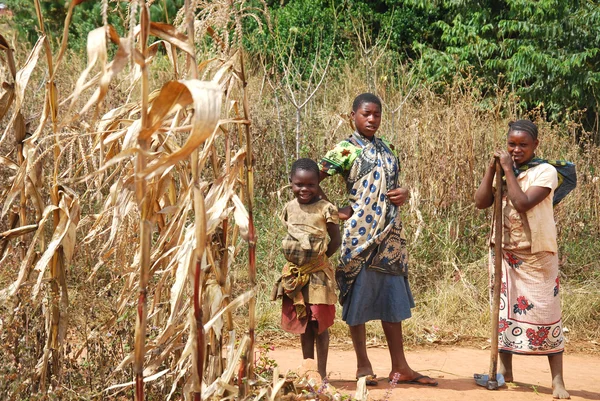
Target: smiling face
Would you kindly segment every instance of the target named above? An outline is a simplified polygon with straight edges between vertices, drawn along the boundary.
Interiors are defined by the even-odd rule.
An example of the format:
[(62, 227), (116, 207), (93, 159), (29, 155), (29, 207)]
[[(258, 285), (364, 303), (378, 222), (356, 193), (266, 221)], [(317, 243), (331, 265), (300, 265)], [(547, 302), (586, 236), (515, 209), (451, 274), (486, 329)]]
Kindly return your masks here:
[(507, 152), (511, 155), (516, 166), (517, 167), (527, 163), (534, 157), (536, 148), (540, 142), (536, 139), (534, 140), (532, 136), (526, 132), (522, 131), (510, 131), (507, 138)]
[(357, 131), (364, 136), (370, 139), (372, 138), (379, 127), (381, 122), (381, 110), (380, 106), (374, 103), (363, 103), (354, 111), (350, 114), (353, 120)]
[(290, 179), (292, 190), (299, 203), (304, 204), (312, 203), (318, 199), (316, 197), (319, 191), (319, 175), (312, 171), (301, 169), (297, 169), (292, 175)]

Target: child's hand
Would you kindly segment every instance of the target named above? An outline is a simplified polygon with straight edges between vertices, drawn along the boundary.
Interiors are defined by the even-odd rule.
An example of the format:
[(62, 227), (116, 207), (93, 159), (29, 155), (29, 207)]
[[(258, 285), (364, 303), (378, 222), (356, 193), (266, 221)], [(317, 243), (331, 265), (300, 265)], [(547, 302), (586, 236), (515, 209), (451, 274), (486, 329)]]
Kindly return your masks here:
[(353, 214), (353, 210), (351, 206), (345, 206), (347, 207), (339, 208), (338, 207), (338, 212), (340, 220), (348, 220)]

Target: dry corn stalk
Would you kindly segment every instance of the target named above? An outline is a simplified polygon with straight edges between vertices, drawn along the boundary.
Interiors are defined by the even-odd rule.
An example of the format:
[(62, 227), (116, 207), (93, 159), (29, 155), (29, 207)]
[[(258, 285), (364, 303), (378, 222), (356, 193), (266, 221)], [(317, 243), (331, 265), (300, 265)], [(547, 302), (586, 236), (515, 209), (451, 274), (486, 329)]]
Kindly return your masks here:
[[(77, 267), (89, 269), (89, 283), (109, 267), (122, 277), (120, 294), (115, 301), (115, 314), (93, 330), (74, 354), (80, 356), (87, 345), (111, 329), (128, 310), (136, 310), (135, 346), (116, 367), (112, 382), (120, 380), (122, 370), (133, 365), (134, 381), (107, 387), (109, 394), (134, 385), (137, 400), (145, 399), (148, 381), (171, 381), (170, 399), (179, 388), (186, 396), (198, 399), (238, 393), (232, 381), (245, 354), (244, 376), (251, 375), (254, 338), (255, 237), (251, 211), (252, 186), (252, 152), (243, 63), (239, 47), (244, 3), (218, 3), (187, 1), (187, 36), (174, 25), (150, 22), (147, 5), (132, 1), (129, 33), (123, 38), (108, 23), (88, 35), (88, 63), (70, 93), (61, 98), (54, 82), (67, 49), (67, 26), (78, 0), (70, 3), (61, 46), (54, 58), (43, 35), (22, 67), (17, 70), (9, 43), (0, 35), (0, 50), (5, 52), (14, 83), (3, 83), (0, 98), (0, 116), (11, 116), (0, 142), (14, 133), (18, 159), (0, 158), (0, 163), (15, 172), (5, 197), (3, 212), (13, 223), (0, 236), (0, 245), (8, 247), (13, 239), (30, 235), (15, 282), (0, 292), (2, 299), (14, 298), (29, 292), (36, 300), (46, 293), (49, 300), (47, 333), (38, 372), (44, 392), (46, 372), (52, 372), (52, 390), (60, 383), (62, 345), (66, 338), (68, 318), (65, 314), (69, 295), (64, 267), (77, 262), (77, 249), (95, 254), (95, 265)], [(24, 94), (42, 51), (46, 53), (49, 74), (43, 107), (29, 138), (25, 140)], [(237, 253), (238, 231), (250, 246), (250, 289), (237, 297), (233, 297), (228, 270)], [(176, 77), (157, 88), (150, 87), (148, 75), (158, 46), (165, 46)], [(115, 81), (129, 78), (141, 94), (109, 110), (104, 109)], [(237, 345), (231, 312), (249, 302), (251, 313), (249, 334)], [(194, 41), (200, 32), (209, 33), (219, 53), (197, 64)], [(50, 185), (46, 186), (37, 167), (52, 165)], [(100, 205), (93, 215), (79, 215), (92, 200)], [(82, 239), (74, 240), (79, 221), (88, 228)], [(24, 286), (32, 270), (37, 273), (35, 286)], [(24, 213), (25, 206), (36, 208), (35, 220)], [(147, 338), (148, 325), (159, 331), (155, 337)], [(108, 44), (118, 46), (113, 58), (109, 59)], [(236, 40), (224, 36), (234, 24)], [(187, 71), (178, 60), (181, 56), (188, 58)], [(222, 363), (223, 344), (228, 344), (226, 361)], [(43, 29), (42, 12), (36, 0), (38, 18)], [(78, 124), (85, 117), (84, 130)]]

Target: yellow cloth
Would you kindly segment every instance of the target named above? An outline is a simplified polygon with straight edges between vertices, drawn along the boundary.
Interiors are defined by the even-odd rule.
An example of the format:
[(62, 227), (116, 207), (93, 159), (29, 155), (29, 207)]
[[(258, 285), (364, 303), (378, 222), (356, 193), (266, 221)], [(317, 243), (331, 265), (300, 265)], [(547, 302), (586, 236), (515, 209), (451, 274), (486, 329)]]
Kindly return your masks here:
[(331, 268), (328, 258), (323, 254), (306, 264), (299, 266), (289, 262), (283, 267), (281, 278), (281, 285), (286, 296), (293, 300), (297, 315), (299, 319), (305, 318), (307, 314), (306, 309), (306, 302), (302, 290), (309, 282), (311, 278), (311, 274), (324, 271)]

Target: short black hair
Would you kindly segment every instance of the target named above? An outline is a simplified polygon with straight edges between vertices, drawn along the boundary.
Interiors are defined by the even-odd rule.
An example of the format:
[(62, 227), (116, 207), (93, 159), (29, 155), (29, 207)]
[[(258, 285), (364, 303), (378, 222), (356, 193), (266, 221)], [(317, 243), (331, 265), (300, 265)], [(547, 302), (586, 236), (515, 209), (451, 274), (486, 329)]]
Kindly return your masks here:
[(507, 135), (508, 135), (512, 132), (517, 131), (521, 131), (526, 133), (530, 135), (534, 140), (534, 141), (538, 139), (538, 129), (536, 125), (532, 121), (528, 120), (516, 120), (518, 121), (513, 121), (509, 123), (509, 129)]
[(303, 170), (315, 173), (318, 178), (320, 174), (318, 164), (313, 160), (309, 158), (300, 158), (293, 163), (291, 169), (290, 174), (290, 178), (294, 176), (297, 170)]
[(364, 104), (369, 103), (374, 103), (374, 104), (378, 105), (380, 110), (382, 109), (382, 105), (380, 99), (375, 95), (371, 93), (362, 93), (355, 98), (352, 105), (352, 111), (355, 112)]

